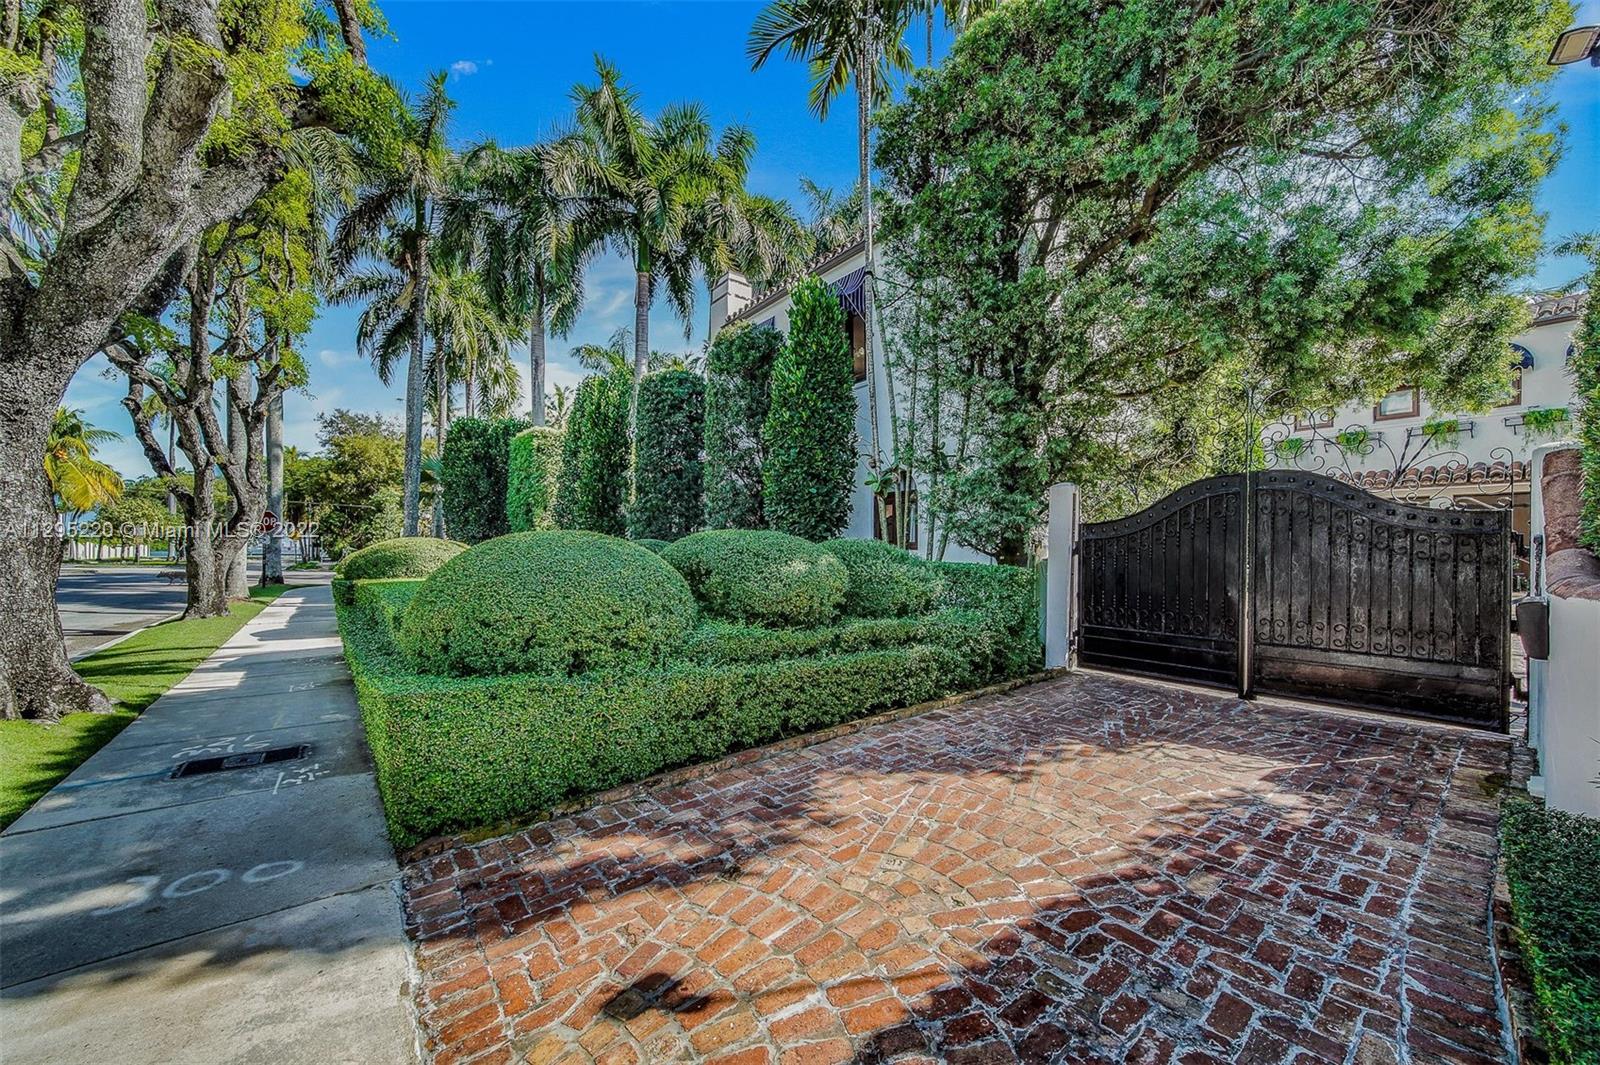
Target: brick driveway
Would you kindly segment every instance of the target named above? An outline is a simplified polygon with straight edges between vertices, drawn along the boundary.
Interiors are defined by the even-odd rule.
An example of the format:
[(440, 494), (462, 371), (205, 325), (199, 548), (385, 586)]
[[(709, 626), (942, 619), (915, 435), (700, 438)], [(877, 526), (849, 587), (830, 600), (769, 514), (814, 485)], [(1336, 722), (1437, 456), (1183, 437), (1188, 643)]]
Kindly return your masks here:
[(888, 724), (412, 863), (405, 870), (408, 913), (423, 975), (417, 1005), (438, 1062), (837, 1062), (856, 1060), (1359, 1063), (1504, 1060), (1486, 928), (1498, 790), (1509, 752), (1504, 739), (1395, 721), (1262, 705), (1083, 674)]

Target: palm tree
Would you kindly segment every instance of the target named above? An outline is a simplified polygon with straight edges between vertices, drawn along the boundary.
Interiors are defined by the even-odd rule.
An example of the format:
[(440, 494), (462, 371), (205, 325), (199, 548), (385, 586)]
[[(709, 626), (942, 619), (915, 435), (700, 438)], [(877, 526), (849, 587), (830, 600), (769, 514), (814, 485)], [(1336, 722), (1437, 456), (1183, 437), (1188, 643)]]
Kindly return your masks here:
[(809, 178), (800, 177), (801, 192), (807, 202), (808, 216), (806, 227), (814, 246), (814, 254), (821, 255), (842, 249), (862, 237), (862, 190), (859, 186), (843, 197), (834, 189), (818, 185)]
[(625, 326), (614, 331), (606, 344), (587, 343), (572, 347), (570, 357), (584, 368), (603, 376), (623, 376), (631, 373), (630, 361), (631, 333)]
[[(410, 292), (403, 301), (414, 320), (410, 329), (405, 401), (405, 440), (403, 506), (405, 536), (418, 535), (425, 377), (426, 288), (431, 275), (430, 259), (439, 205), (449, 187), (456, 159), (447, 144), (447, 128), (454, 104), (445, 92), (445, 74), (433, 74), (421, 99), (407, 103), (401, 135), (383, 159), (365, 159), (369, 176), (354, 203), (337, 224), (332, 243), (332, 264), (338, 273), (348, 273), (359, 260), (380, 255), (396, 270)], [(380, 378), (388, 379), (380, 366)]]
[(446, 229), (458, 241), (473, 247), (491, 299), (507, 319), (528, 322), (531, 419), (537, 426), (545, 423), (546, 334), (566, 335), (583, 309), (583, 251), (575, 244), (571, 224), (572, 208), (578, 188), (594, 175), (584, 174), (583, 165), (593, 157), (570, 134), (542, 144), (507, 150), (490, 141), (473, 149), (464, 159), (461, 192), (447, 214)]
[(697, 271), (710, 278), (739, 263), (755, 274), (771, 274), (805, 253), (794, 245), (801, 228), (778, 201), (750, 196), (744, 187), (756, 141), (747, 128), (735, 124), (715, 137), (703, 107), (697, 104), (670, 105), (653, 122), (640, 112), (637, 93), (623, 83), (615, 67), (596, 59), (597, 83), (573, 88), (577, 129), (588, 158), (580, 170), (589, 177), (574, 220), (575, 246), (584, 252), (603, 244), (631, 258), (635, 269), (634, 398), (649, 355), (649, 311), (656, 292), (662, 289), (689, 336)]
[(112, 431), (96, 427), (86, 421), (81, 410), (58, 407), (53, 417), (44, 455), (45, 471), (59, 510), (79, 514), (113, 502), (123, 494), (124, 482), (116, 470), (93, 457), (99, 443), (120, 439), (120, 435)]
[(564, 430), (573, 399), (573, 389), (559, 384), (553, 386), (546, 401), (545, 412), (546, 425), (558, 430)]

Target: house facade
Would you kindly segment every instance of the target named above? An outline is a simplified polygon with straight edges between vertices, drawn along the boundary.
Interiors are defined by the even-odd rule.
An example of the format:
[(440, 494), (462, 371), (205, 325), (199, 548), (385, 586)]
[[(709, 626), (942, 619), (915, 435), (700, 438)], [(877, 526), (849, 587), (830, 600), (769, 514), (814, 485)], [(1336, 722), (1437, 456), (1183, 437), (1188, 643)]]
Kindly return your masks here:
[(1568, 364), (1574, 337), (1588, 294), (1577, 293), (1531, 300), (1531, 324), (1510, 344), (1515, 370), (1511, 389), (1500, 404), (1481, 413), (1436, 409), (1415, 387), (1401, 387), (1372, 403), (1354, 402), (1335, 409), (1305, 412), (1290, 421), (1268, 427), (1262, 439), (1268, 463), (1330, 474), (1390, 499), (1438, 507), (1511, 509), (1514, 530), (1525, 543), (1528, 530), (1531, 460), (1535, 446), (1571, 435), (1575, 392)]
[[(873, 341), (872, 381), (868, 383), (868, 341), (864, 314), (867, 278), (864, 242), (858, 241), (814, 259), (805, 269), (832, 289), (845, 310), (847, 335), (855, 364), (857, 463), (849, 524), (841, 535), (853, 539), (889, 539), (897, 523), (893, 512), (897, 499), (909, 500), (907, 519), (908, 546), (920, 554), (926, 550), (929, 530), (918, 503), (915, 484), (902, 493), (886, 493), (880, 504), (871, 488), (874, 427), (880, 455), (892, 455), (893, 443), (888, 398), (889, 383), (879, 343)], [(720, 276), (711, 287), (709, 338), (725, 327), (739, 322), (788, 333), (793, 287), (786, 286), (763, 293), (754, 292), (747, 279), (736, 272)], [(948, 561), (992, 561), (989, 557), (951, 541), (942, 556)]]
[[(1511, 344), (1517, 373), (1503, 404), (1479, 413), (1435, 409), (1416, 387), (1402, 387), (1372, 403), (1352, 402), (1339, 408), (1310, 412), (1265, 428), (1262, 440), (1268, 464), (1326, 473), (1383, 496), (1410, 503), (1444, 507), (1510, 509), (1515, 533), (1527, 542), (1532, 448), (1571, 434), (1574, 388), (1567, 362), (1588, 295), (1577, 293), (1532, 300), (1530, 325)], [(874, 421), (882, 455), (892, 453), (887, 375), (876, 343), (872, 387), (868, 382), (867, 339), (863, 314), (866, 278), (864, 245), (859, 241), (813, 260), (806, 270), (832, 288), (845, 311), (850, 346), (855, 355), (858, 463), (847, 538), (887, 538), (881, 520), (892, 501), (880, 505), (869, 488)], [(709, 335), (734, 322), (787, 332), (792, 301), (790, 286), (757, 293), (741, 274), (721, 276), (712, 286)], [(911, 487), (910, 528), (918, 551), (930, 533)], [(951, 560), (986, 561), (990, 558), (951, 542), (944, 555)]]

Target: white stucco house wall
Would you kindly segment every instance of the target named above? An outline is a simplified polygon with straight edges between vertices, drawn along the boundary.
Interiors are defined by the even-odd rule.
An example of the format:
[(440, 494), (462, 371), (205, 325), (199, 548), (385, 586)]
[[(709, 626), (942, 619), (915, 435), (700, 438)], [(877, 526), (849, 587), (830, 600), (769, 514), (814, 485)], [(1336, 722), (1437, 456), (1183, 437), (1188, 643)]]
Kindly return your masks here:
[[(1383, 497), (1424, 505), (1466, 507), (1509, 507), (1513, 516), (1513, 529), (1524, 544), (1528, 535), (1531, 461), (1534, 449), (1543, 443), (1571, 435), (1574, 387), (1568, 364), (1573, 335), (1586, 305), (1587, 293), (1575, 293), (1530, 300), (1531, 324), (1512, 341), (1510, 356), (1518, 367), (1516, 383), (1503, 404), (1479, 413), (1436, 409), (1415, 388), (1401, 387), (1373, 404), (1358, 401), (1333, 410), (1307, 412), (1289, 422), (1267, 427), (1262, 444), (1273, 453), (1272, 461), (1349, 480)], [(1423, 426), (1452, 419), (1458, 428), (1452, 440), (1428, 436)], [(1553, 412), (1531, 417), (1551, 422), (1550, 426), (1528, 426), (1530, 411)], [(1346, 446), (1364, 432), (1367, 438), (1362, 446)]]

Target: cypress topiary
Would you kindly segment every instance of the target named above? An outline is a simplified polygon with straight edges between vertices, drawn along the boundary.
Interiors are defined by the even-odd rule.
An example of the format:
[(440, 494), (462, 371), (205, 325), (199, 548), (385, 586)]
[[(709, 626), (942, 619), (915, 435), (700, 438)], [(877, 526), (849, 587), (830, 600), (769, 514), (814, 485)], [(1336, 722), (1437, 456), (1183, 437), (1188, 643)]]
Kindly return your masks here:
[(764, 447), (761, 433), (769, 410), (771, 372), (782, 346), (782, 336), (774, 329), (739, 324), (720, 330), (707, 352), (704, 437), (705, 527), (712, 529), (756, 529), (765, 527), (762, 474)]
[(635, 429), (634, 501), (628, 512), (629, 536), (635, 539), (675, 540), (700, 528), (703, 515), (703, 465), (702, 460), (705, 386), (701, 376), (686, 370), (668, 370), (647, 375), (640, 384)]
[(507, 490), (505, 500), (507, 521), (510, 531), (518, 532), (552, 527), (554, 520), (553, 506), (561, 467), (563, 432), (549, 427), (535, 426), (512, 437), (509, 449)]
[(845, 318), (838, 300), (819, 279), (809, 278), (796, 288), (788, 338), (773, 369), (769, 411), (764, 427), (763, 497), (767, 522), (774, 529), (819, 542), (834, 537), (848, 524), (856, 466), (855, 404), (851, 353), (845, 334)]
[(509, 531), (505, 504), (511, 439), (530, 426), (525, 420), (511, 418), (490, 420), (462, 418), (450, 424), (441, 461), (446, 527), (452, 537), (471, 544), (502, 535)]
[(631, 449), (628, 428), (628, 410), (632, 387), (627, 379), (619, 374), (587, 377), (578, 388), (565, 432), (555, 508), (555, 524), (562, 529), (580, 529), (620, 536), (625, 532)]

